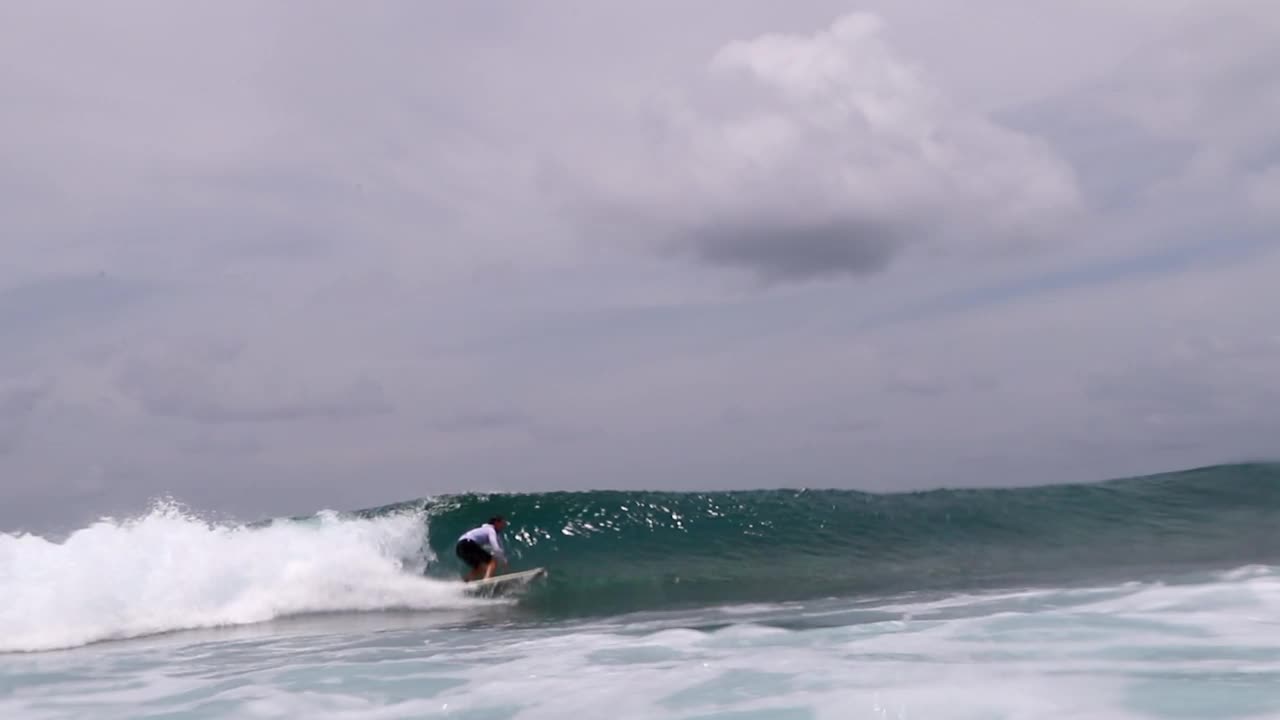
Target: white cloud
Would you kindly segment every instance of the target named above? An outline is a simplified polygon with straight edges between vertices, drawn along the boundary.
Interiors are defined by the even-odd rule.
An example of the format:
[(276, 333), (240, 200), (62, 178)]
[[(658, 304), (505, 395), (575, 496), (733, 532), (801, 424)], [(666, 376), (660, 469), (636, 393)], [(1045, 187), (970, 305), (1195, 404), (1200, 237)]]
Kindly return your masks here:
[(639, 225), (622, 233), (648, 234), (660, 243), (711, 264), (745, 268), (771, 279), (792, 279), (881, 269), (905, 247), (982, 252), (1007, 245), (1040, 244), (1057, 237), (1078, 207), (1071, 170), (1042, 143), (999, 126), (949, 100), (915, 68), (901, 60), (883, 38), (878, 17), (861, 13), (841, 17), (829, 28), (810, 36), (768, 35), (725, 46), (712, 58), (710, 83), (665, 117), (659, 136), (621, 156), (608, 156), (577, 181), (592, 215), (620, 225)]

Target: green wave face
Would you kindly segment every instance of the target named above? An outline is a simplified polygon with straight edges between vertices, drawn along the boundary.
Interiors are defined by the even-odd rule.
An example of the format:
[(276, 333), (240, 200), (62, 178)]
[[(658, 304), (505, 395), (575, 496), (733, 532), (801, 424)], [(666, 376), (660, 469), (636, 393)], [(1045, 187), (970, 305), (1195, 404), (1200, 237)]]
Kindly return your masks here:
[(504, 538), (514, 569), (543, 566), (552, 570), (548, 581), (521, 600), (528, 609), (549, 614), (593, 614), (700, 604), (799, 600), (818, 597), (956, 590), (1129, 577), (1148, 572), (1264, 563), (1280, 555), (1280, 464), (1228, 465), (1100, 484), (1003, 489), (946, 490), (883, 495), (837, 490), (783, 490), (697, 493), (617, 491), (455, 496), (364, 511), (373, 515), (422, 507), (429, 517), (429, 544), (438, 559), (427, 573), (455, 577), (461, 568), (453, 556), (453, 543), (461, 533), (499, 512), (510, 520)]

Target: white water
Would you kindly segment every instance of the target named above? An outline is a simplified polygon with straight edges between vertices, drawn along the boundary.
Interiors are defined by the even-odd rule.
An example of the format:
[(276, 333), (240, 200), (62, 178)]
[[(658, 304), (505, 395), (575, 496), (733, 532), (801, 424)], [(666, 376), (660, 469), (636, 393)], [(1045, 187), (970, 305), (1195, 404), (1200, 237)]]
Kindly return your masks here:
[(227, 630), (199, 631), (89, 647), (66, 653), (0, 656), (0, 717), (58, 720), (65, 718), (306, 718), (325, 720), (449, 717), (487, 719), (584, 718), (718, 720), (1116, 720), (1280, 717), (1280, 574), (1273, 568), (1251, 567), (1171, 585), (1134, 583), (1085, 589), (1047, 589), (872, 604), (833, 600), (632, 616), (556, 626), (428, 625), (413, 614), (311, 617)]
[(301, 613), (406, 608), (420, 610), (464, 608), (477, 602), (462, 595), (458, 585), (408, 575), (401, 561), (417, 558), (420, 567), (426, 528), (423, 516), (411, 514), (364, 520), (325, 514), (308, 523), (286, 522), (258, 528), (206, 523), (170, 505), (160, 505), (144, 516), (128, 521), (103, 520), (55, 543), (38, 536), (0, 534), (0, 652), (45, 650), (174, 630), (255, 623)]

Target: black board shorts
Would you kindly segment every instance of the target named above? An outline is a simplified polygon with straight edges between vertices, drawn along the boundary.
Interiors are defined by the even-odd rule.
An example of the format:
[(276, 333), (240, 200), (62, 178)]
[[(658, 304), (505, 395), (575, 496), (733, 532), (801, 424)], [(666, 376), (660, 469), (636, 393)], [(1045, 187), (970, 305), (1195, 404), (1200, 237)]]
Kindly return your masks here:
[(479, 544), (469, 539), (463, 539), (458, 542), (455, 548), (455, 552), (460, 559), (470, 567), (474, 569), (487, 565), (493, 559), (492, 555)]

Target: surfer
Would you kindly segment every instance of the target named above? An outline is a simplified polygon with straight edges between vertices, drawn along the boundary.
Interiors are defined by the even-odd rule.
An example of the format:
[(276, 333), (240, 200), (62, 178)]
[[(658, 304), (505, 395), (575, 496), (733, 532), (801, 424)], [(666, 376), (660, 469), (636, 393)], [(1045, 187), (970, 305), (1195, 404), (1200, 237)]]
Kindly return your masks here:
[[(464, 578), (464, 583), (482, 578), (487, 579), (492, 577), (500, 558), (504, 566), (508, 564), (504, 552), (497, 535), (508, 525), (503, 517), (499, 515), (491, 518), (485, 523), (464, 533), (459, 539), (455, 548), (456, 555), (472, 569)], [(492, 552), (484, 548), (486, 544), (491, 548)]]

